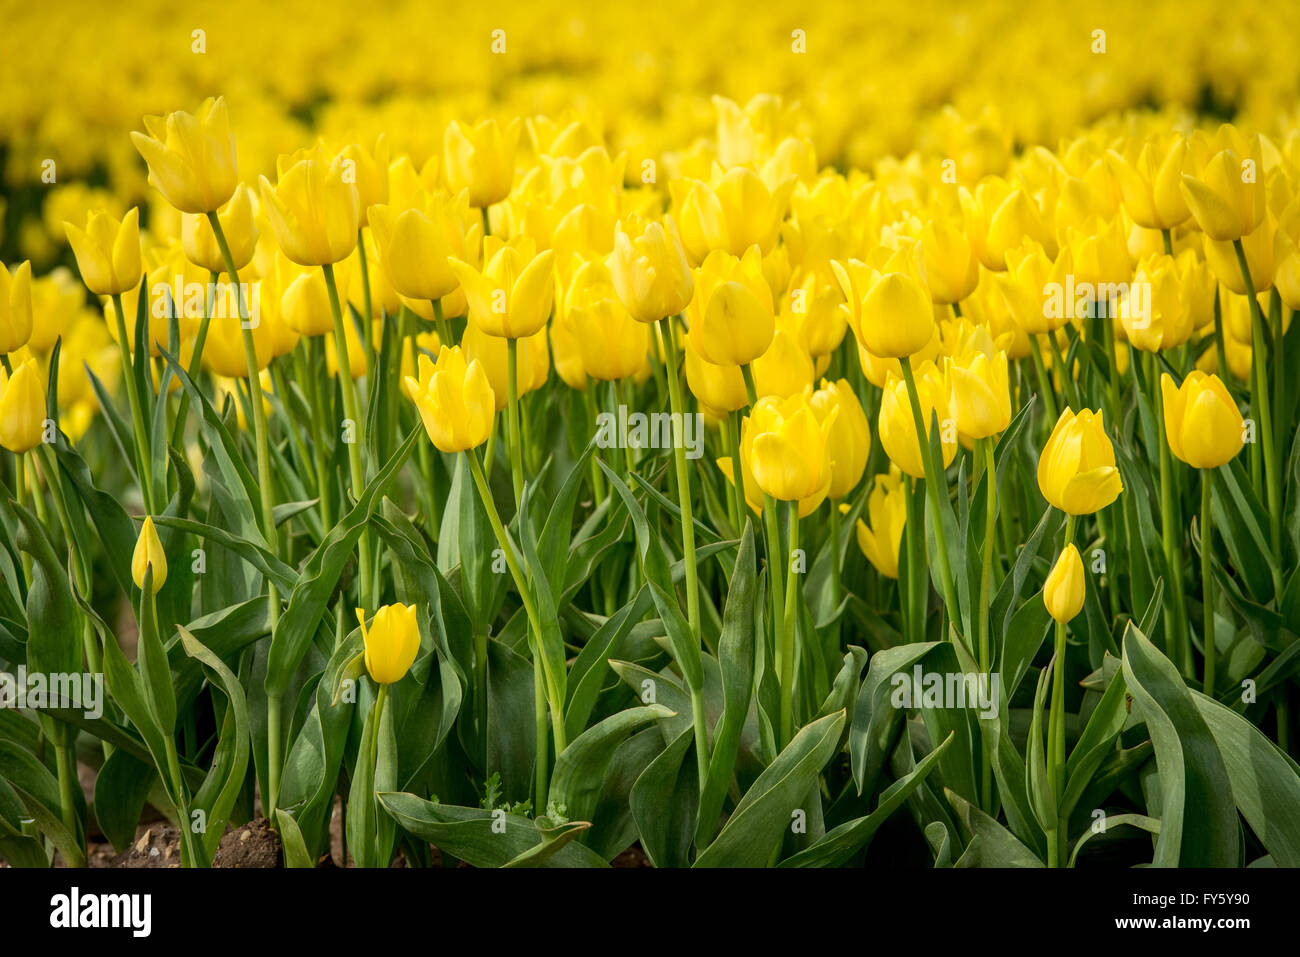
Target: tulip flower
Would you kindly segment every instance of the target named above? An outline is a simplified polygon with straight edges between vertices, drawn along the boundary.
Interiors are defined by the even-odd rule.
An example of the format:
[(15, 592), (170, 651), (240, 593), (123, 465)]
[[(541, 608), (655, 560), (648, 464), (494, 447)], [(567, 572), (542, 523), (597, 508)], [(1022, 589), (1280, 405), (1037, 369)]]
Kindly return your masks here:
[(368, 674), (376, 683), (385, 686), (397, 683), (407, 674), (420, 649), (420, 636), (416, 606), (396, 603), (378, 608), (367, 628), (364, 609), (357, 608), (356, 614), (363, 635), (365, 664)]
[(389, 163), (390, 152), (386, 134), (380, 133), (372, 150), (355, 142), (343, 147), (339, 154), (343, 160), (346, 168), (350, 170), (359, 195), (360, 223), (363, 227), (368, 224), (371, 207), (388, 203), (390, 186)]
[(749, 461), (750, 469), (759, 488), (779, 501), (820, 502), (829, 492), (833, 475), (830, 457), (830, 440), (838, 410), (832, 407), (820, 421), (807, 395), (797, 394), (783, 399), (771, 395), (758, 401), (749, 418), (751, 430)]
[(310, 153), (295, 161), (289, 157), (287, 167), (280, 170), (277, 183), (273, 186), (265, 176), (260, 177), (260, 192), (266, 214), (278, 243), (287, 257), (300, 266), (319, 266), (336, 263), (349, 257), (356, 246), (360, 219), (360, 201), (357, 186), (344, 175), (344, 157), (337, 156), (329, 160), (321, 153)]
[[(579, 358), (587, 375), (603, 381), (617, 381), (633, 375), (644, 365), (650, 341), (650, 327), (633, 319), (617, 295), (609, 269), (602, 260), (591, 260), (578, 268), (562, 298), (562, 307), (557, 313), (563, 312), (567, 327), (573, 336)], [(689, 357), (687, 362), (688, 382), (691, 368)], [(740, 391), (744, 395), (743, 380)], [(741, 379), (738, 369), (736, 379)]]
[(806, 352), (815, 359), (832, 354), (839, 346), (848, 327), (848, 310), (837, 280), (823, 272), (809, 271), (791, 289), (789, 310), (782, 309), (778, 323), (797, 330), (799, 338)]
[(1213, 469), (1225, 464), (1237, 455), (1244, 446), (1243, 435), (1244, 421), (1237, 406), (1219, 377), (1193, 370), (1179, 387), (1167, 373), (1161, 375), (1165, 431), (1170, 450), (1181, 461), (1197, 469)]
[(504, 199), (509, 193), (513, 184), (515, 166), (514, 157), (522, 126), (517, 118), (503, 128), (492, 118), (470, 127), (463, 126), (455, 121), (450, 122), (444, 133), (444, 175), (453, 192), (468, 189), (470, 206), (483, 209)]
[(120, 221), (105, 212), (98, 211), (90, 213), (85, 230), (70, 223), (63, 224), (84, 283), (96, 295), (118, 295), (137, 286), (142, 274), (141, 249), (137, 208), (131, 208)]
[(461, 284), (448, 259), (466, 259), (466, 240), (462, 211), (469, 208), (468, 191), (452, 195), (439, 192), (421, 192), (411, 207), (404, 209), (386, 205), (376, 205), (370, 209), (370, 221), (384, 273), (400, 295), (421, 300), (436, 300), (448, 295)]
[(1043, 600), (1052, 618), (1060, 624), (1066, 624), (1080, 613), (1085, 597), (1085, 572), (1077, 547), (1070, 542), (1059, 556), (1046, 580), (1043, 590)]
[(848, 303), (850, 311), (850, 323), (861, 345), (874, 355), (883, 358), (899, 358), (917, 353), (927, 345), (935, 332), (934, 315), (931, 298), (919, 280), (908, 274), (895, 272), (882, 274), (854, 259), (845, 264), (836, 261), (832, 264)]
[(945, 219), (935, 217), (924, 227), (920, 239), (919, 270), (934, 302), (942, 304), (958, 303), (973, 292), (979, 280), (979, 262), (969, 241), (962, 230)]
[(1104, 429), (1101, 413), (1086, 409), (1077, 414), (1067, 407), (1060, 415), (1047, 442), (1040, 455), (1037, 473), (1040, 490), (1049, 504), (1073, 516), (1093, 513), (1113, 503), (1123, 489), (1122, 479), (1116, 466), (1113, 446)]
[[(882, 395), (877, 430), (881, 444), (892, 462), (908, 475), (918, 479), (925, 478), (924, 455), (919, 441), (905, 381), (890, 374)], [(923, 426), (928, 440), (933, 415), (938, 417), (944, 468), (955, 458), (957, 447), (956, 429), (948, 426), (952, 423), (951, 406), (951, 385), (943, 373), (933, 362), (927, 362), (917, 369), (915, 379)]]
[(1266, 210), (1266, 201), (1262, 165), (1259, 154), (1259, 143), (1256, 139), (1251, 156), (1243, 156), (1232, 148), (1216, 153), (1195, 175), (1184, 173), (1181, 182), (1183, 196), (1197, 225), (1211, 240), (1222, 241), (1238, 240), (1254, 231), (1263, 220)]
[(816, 372), (813, 361), (795, 335), (786, 329), (777, 329), (767, 350), (751, 366), (757, 397), (772, 396), (787, 397), (802, 393), (812, 385)]
[(472, 359), (467, 363), (461, 347), (448, 347), (443, 345), (435, 364), (424, 355), (419, 356), (419, 380), (407, 377), (405, 385), (419, 411), (429, 438), (440, 451), (453, 453), (475, 448), (487, 441), (493, 427), (496, 405), (494, 392), (483, 366), (478, 360)]
[(532, 336), (542, 328), (550, 315), (554, 292), (554, 253), (550, 250), (537, 252), (535, 243), (527, 237), (515, 238), (506, 243), (494, 235), (484, 239), (483, 253), (484, 265), (481, 270), (463, 261), (449, 257), (447, 263), (465, 291), (469, 306), (470, 322), (489, 335), (513, 340)]
[[(240, 183), (229, 200), (217, 213), (225, 237), (236, 269), (241, 270), (252, 261), (256, 250), (259, 232), (255, 222), (254, 198), (251, 189)], [(222, 273), (227, 267), (207, 215), (186, 213), (182, 217), (182, 241), (185, 254), (192, 263), (214, 273)]]
[(1108, 165), (1120, 185), (1125, 209), (1137, 225), (1149, 229), (1170, 230), (1186, 221), (1191, 214), (1181, 188), (1183, 175), (1187, 160), (1187, 143), (1179, 133), (1153, 135), (1141, 142), (1140, 150), (1134, 159), (1113, 150), (1107, 153)]
[(155, 593), (163, 587), (168, 575), (167, 558), (151, 516), (145, 517), (132, 557), (132, 576), (137, 587), (143, 589), (146, 571), (152, 567), (152, 588)]
[(740, 257), (750, 246), (758, 245), (761, 254), (766, 254), (775, 244), (780, 226), (797, 181), (790, 178), (771, 189), (753, 169), (741, 166), (724, 171), (715, 165), (711, 182), (693, 181), (670, 184), (674, 211), (680, 223), (682, 240), (693, 261), (700, 264), (715, 249), (725, 250)]
[(716, 365), (701, 358), (688, 335), (685, 362), (686, 381), (691, 392), (703, 406), (722, 412), (736, 412), (749, 404), (742, 371), (738, 365)]
[(1149, 310), (1146, 315), (1138, 315), (1136, 310), (1121, 309), (1120, 318), (1129, 342), (1135, 348), (1150, 352), (1176, 348), (1188, 341), (1194, 331), (1195, 311), (1185, 292), (1191, 292), (1188, 282), (1180, 272), (1176, 261), (1168, 255), (1160, 254), (1143, 260), (1138, 266), (1133, 282), (1133, 288), (1150, 287)]
[(856, 487), (865, 469), (871, 444), (870, 427), (862, 407), (847, 380), (841, 379), (835, 382), (822, 381), (819, 389), (811, 395), (810, 404), (820, 423), (831, 423), (827, 441), (832, 474), (828, 497), (833, 500), (841, 499)]
[(881, 574), (892, 579), (897, 579), (899, 574), (899, 553), (906, 522), (906, 504), (907, 488), (899, 473), (892, 471), (878, 474), (873, 478), (866, 507), (868, 521), (858, 520), (856, 530), (857, 542), (862, 553)]
[(703, 360), (717, 365), (745, 365), (763, 355), (771, 344), (775, 328), (775, 318), (771, 291), (763, 275), (761, 255), (757, 246), (751, 246), (740, 259), (720, 249), (710, 253), (696, 272), (695, 293), (686, 311), (692, 344)]
[(181, 213), (204, 214), (214, 211), (225, 205), (235, 191), (237, 180), (235, 141), (229, 127), (229, 117), (224, 97), (204, 101), (196, 116), (181, 110), (165, 116), (145, 116), (144, 121), (148, 133), (131, 132), (131, 141), (149, 166), (149, 182)]
[(8, 375), (0, 368), (0, 446), (20, 456), (41, 443), (47, 413), (45, 389), (34, 359), (28, 359)]
[(951, 387), (951, 408), (959, 433), (973, 439), (984, 439), (998, 434), (1008, 426), (1012, 416), (1006, 353), (999, 350), (990, 354), (980, 352), (964, 357), (945, 359), (945, 375)]
[(0, 262), (0, 356), (17, 351), (29, 342), (33, 329), (32, 285), (30, 262), (24, 262), (12, 274)]
[(691, 300), (694, 292), (694, 278), (675, 224), (671, 217), (665, 217), (664, 223), (646, 222), (634, 217), (616, 227), (614, 248), (607, 259), (607, 264), (619, 297), (630, 314), (639, 321), (650, 323), (682, 312)]

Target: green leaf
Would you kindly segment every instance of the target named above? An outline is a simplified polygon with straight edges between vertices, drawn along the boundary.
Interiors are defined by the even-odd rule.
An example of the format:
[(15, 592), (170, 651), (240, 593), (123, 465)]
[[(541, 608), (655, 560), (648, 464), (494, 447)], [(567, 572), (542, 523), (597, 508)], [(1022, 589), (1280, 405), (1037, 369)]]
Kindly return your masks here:
[(572, 819), (589, 821), (595, 810), (606, 771), (616, 749), (633, 731), (650, 722), (675, 715), (673, 711), (661, 705), (653, 704), (624, 710), (607, 718), (585, 732), (569, 744), (556, 760), (548, 793), (550, 803), (562, 808), (566, 816)]
[(688, 723), (646, 768), (637, 779), (630, 793), (629, 802), (643, 849), (656, 868), (689, 866), (689, 851), (700, 793), (696, 760), (684, 760), (692, 751), (694, 740), (693, 730)]
[(132, 843), (149, 792), (158, 775), (152, 766), (123, 750), (114, 750), (108, 757), (96, 776), (94, 788), (94, 815), (102, 831), (116, 850), (123, 851)]

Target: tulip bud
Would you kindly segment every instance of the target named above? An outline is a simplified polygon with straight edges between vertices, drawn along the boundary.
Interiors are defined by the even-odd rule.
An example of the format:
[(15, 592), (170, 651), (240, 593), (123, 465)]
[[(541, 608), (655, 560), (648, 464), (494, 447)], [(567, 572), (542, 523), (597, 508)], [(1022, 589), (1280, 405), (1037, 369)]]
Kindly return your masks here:
[(103, 211), (91, 212), (84, 230), (66, 221), (64, 227), (75, 256), (84, 284), (96, 295), (116, 295), (135, 288), (139, 284), (142, 274), (141, 249), (137, 208), (131, 208), (120, 221)]
[[(1235, 149), (1223, 150), (1211, 158), (1197, 175), (1183, 174), (1182, 179), (1183, 196), (1198, 226), (1211, 240), (1228, 241), (1242, 238), (1255, 230), (1264, 218), (1266, 207), (1265, 187), (1259, 153), (1259, 143), (1256, 139), (1252, 156), (1243, 158)], [(1250, 158), (1256, 167), (1256, 177), (1247, 177), (1243, 163)]]
[(360, 217), (360, 201), (357, 186), (344, 175), (344, 159), (340, 156), (329, 160), (320, 152), (306, 154), (283, 169), (274, 187), (264, 175), (260, 179), (260, 191), (267, 218), (283, 252), (291, 261), (304, 266), (317, 266), (336, 263), (347, 258), (356, 247)]
[(1049, 504), (1071, 515), (1090, 514), (1113, 503), (1123, 489), (1122, 479), (1115, 465), (1114, 450), (1110, 439), (1105, 432), (1101, 413), (1085, 409), (1077, 414), (1067, 407), (1062, 413), (1040, 455), (1037, 473), (1040, 490)]
[(862, 553), (881, 574), (896, 580), (899, 573), (899, 550), (906, 522), (906, 503), (907, 489), (898, 471), (894, 470), (874, 476), (866, 507), (869, 523), (859, 519), (856, 526), (856, 539)]
[(482, 365), (475, 359), (467, 364), (461, 348), (442, 346), (436, 364), (422, 354), (419, 358), (419, 379), (405, 378), (405, 387), (417, 407), (430, 439), (441, 452), (454, 453), (475, 448), (486, 441), (492, 430), (496, 408), (494, 392)]
[(401, 209), (395, 206), (377, 205), (370, 209), (371, 226), (384, 272), (398, 293), (411, 298), (425, 300), (442, 299), (461, 284), (449, 262), (450, 258), (464, 260), (467, 253), (462, 211), (468, 209), (468, 192), (453, 195), (437, 192), (419, 194), (411, 208)]
[(980, 352), (964, 357), (945, 359), (945, 372), (951, 387), (951, 407), (959, 432), (971, 439), (985, 438), (998, 434), (1009, 425), (1012, 414), (1006, 353), (999, 349), (991, 355)]
[(196, 116), (180, 110), (165, 116), (146, 116), (144, 120), (148, 135), (133, 131), (130, 138), (149, 167), (149, 181), (172, 206), (184, 213), (202, 214), (219, 209), (232, 197), (237, 181), (235, 140), (230, 130), (227, 108), (223, 97), (204, 101)]
[(505, 242), (494, 236), (487, 236), (483, 246), (484, 264), (482, 271), (456, 258), (448, 258), (448, 263), (466, 294), (471, 322), (488, 335), (514, 339), (527, 338), (542, 329), (550, 315), (554, 294), (554, 254), (552, 249), (537, 253), (535, 243), (530, 238), (521, 236)]
[(1052, 569), (1044, 585), (1043, 593), (1044, 603), (1049, 613), (1058, 623), (1066, 624), (1080, 613), (1084, 602), (1086, 585), (1084, 569), (1077, 547), (1072, 542), (1064, 549)]
[(696, 349), (703, 360), (719, 365), (742, 365), (750, 363), (767, 351), (775, 329), (774, 309), (771, 292), (762, 272), (762, 259), (757, 246), (751, 246), (740, 259), (722, 250), (716, 250), (708, 255), (696, 273), (695, 293), (687, 310), (687, 320)]
[(364, 609), (356, 609), (364, 643), (364, 658), (368, 674), (376, 682), (384, 686), (398, 682), (407, 674), (420, 649), (420, 637), (416, 606), (397, 603), (379, 608), (367, 628)]
[(920, 245), (919, 269), (934, 302), (944, 304), (960, 302), (974, 290), (979, 280), (979, 263), (970, 244), (962, 230), (942, 218), (935, 218), (928, 223), (921, 234)]
[(871, 445), (870, 427), (865, 414), (848, 381), (842, 378), (836, 382), (822, 381), (821, 388), (812, 395), (810, 405), (821, 423), (831, 423), (827, 441), (833, 476), (827, 496), (833, 500), (841, 499), (856, 487), (865, 469)]
[(616, 228), (614, 248), (607, 258), (607, 264), (619, 297), (633, 318), (648, 323), (682, 312), (691, 300), (694, 290), (693, 275), (672, 217), (665, 217), (664, 223), (647, 222), (633, 216), (627, 221), (628, 230), (621, 222)]
[(132, 558), (132, 575), (137, 587), (143, 589), (146, 570), (152, 566), (152, 576), (151, 583), (153, 592), (157, 593), (163, 586), (168, 576), (168, 565), (161, 541), (158, 535), (151, 517), (147, 516), (144, 520)]
[(31, 337), (33, 323), (31, 262), (23, 262), (12, 275), (0, 262), (0, 354), (12, 353), (26, 345)]
[(453, 121), (447, 126), (444, 137), (444, 174), (453, 192), (468, 189), (470, 205), (475, 208), (484, 208), (502, 200), (509, 194), (514, 178), (514, 157), (521, 129), (519, 119), (512, 120), (503, 130), (496, 120), (490, 118), (472, 127), (464, 127)]
[(563, 298), (563, 311), (567, 327), (575, 338), (578, 355), (587, 374), (602, 381), (617, 381), (633, 375), (644, 365), (649, 347), (650, 330), (648, 326), (633, 319), (617, 296), (609, 270), (602, 260), (591, 260), (577, 269)]
[(47, 412), (45, 391), (34, 359), (27, 359), (9, 377), (0, 369), (0, 445), (11, 452), (21, 454), (37, 446), (41, 441)]
[[(256, 251), (259, 233), (255, 221), (254, 199), (251, 189), (240, 183), (229, 200), (218, 212), (218, 218), (232, 257), (235, 270), (241, 270), (251, 262)], [(182, 242), (186, 257), (194, 264), (215, 273), (225, 273), (227, 268), (208, 217), (203, 214), (183, 214), (182, 219)]]
[(784, 399), (771, 396), (758, 400), (749, 417), (752, 439), (749, 464), (758, 487), (777, 500), (802, 502), (815, 499), (814, 509), (828, 493), (832, 477), (828, 440), (838, 410), (832, 410), (825, 421), (819, 421), (804, 393)]
[(898, 358), (912, 355), (925, 348), (935, 333), (934, 312), (931, 298), (918, 279), (906, 273), (894, 272), (882, 274), (855, 259), (845, 264), (836, 261), (832, 264), (850, 308), (850, 322), (861, 345), (875, 356), (882, 358)]
[(749, 404), (742, 371), (739, 366), (713, 364), (701, 358), (688, 335), (685, 353), (685, 370), (687, 384), (691, 392), (702, 405), (721, 412), (736, 412)]
[(1193, 467), (1205, 469), (1225, 465), (1243, 449), (1243, 419), (1235, 402), (1218, 376), (1195, 370), (1188, 374), (1181, 386), (1176, 386), (1168, 373), (1162, 374), (1161, 383), (1166, 437), (1171, 451), (1175, 457)]

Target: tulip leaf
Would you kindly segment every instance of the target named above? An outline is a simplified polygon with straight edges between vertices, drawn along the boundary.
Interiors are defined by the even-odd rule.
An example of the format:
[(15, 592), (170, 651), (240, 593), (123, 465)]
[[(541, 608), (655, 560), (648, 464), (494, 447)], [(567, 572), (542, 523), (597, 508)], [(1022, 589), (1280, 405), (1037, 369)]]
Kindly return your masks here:
[(157, 773), (153, 767), (124, 750), (118, 749), (110, 753), (96, 776), (94, 787), (94, 816), (100, 828), (117, 851), (124, 851), (134, 840), (134, 835), (150, 790), (157, 778)]
[(692, 751), (694, 743), (693, 730), (688, 723), (644, 770), (633, 785), (629, 800), (643, 850), (657, 868), (689, 866), (689, 851), (700, 793), (697, 762), (685, 759)]
[(674, 715), (673, 711), (661, 705), (653, 704), (628, 709), (611, 716), (586, 731), (568, 745), (555, 761), (548, 793), (548, 803), (562, 809), (567, 817), (577, 820), (590, 820), (596, 808), (606, 771), (619, 745), (634, 731), (647, 723)]

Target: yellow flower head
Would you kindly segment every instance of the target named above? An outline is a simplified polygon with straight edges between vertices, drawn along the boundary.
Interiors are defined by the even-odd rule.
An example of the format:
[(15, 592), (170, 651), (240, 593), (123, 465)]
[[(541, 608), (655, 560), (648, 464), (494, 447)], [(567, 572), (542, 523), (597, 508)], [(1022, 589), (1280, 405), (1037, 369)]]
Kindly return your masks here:
[(1176, 458), (1196, 468), (1214, 468), (1226, 464), (1240, 452), (1244, 444), (1243, 435), (1244, 421), (1235, 402), (1218, 376), (1193, 370), (1178, 387), (1167, 373), (1161, 375), (1161, 383), (1166, 437), (1171, 451)]
[(12, 273), (0, 262), (0, 354), (8, 354), (16, 351), (28, 343), (33, 331), (32, 283), (30, 262), (25, 261)]
[(132, 207), (120, 221), (103, 211), (90, 212), (85, 230), (70, 223), (63, 223), (84, 283), (96, 295), (114, 295), (133, 289), (139, 284), (143, 272), (138, 215), (138, 208)]
[(494, 392), (481, 363), (476, 360), (467, 361), (460, 347), (440, 347), (437, 363), (421, 353), (418, 361), (419, 379), (405, 378), (406, 390), (416, 404), (430, 439), (441, 452), (454, 453), (472, 449), (486, 442), (492, 430), (496, 408)]
[(866, 506), (868, 522), (859, 518), (856, 527), (856, 539), (862, 553), (880, 573), (896, 580), (899, 573), (899, 550), (906, 522), (906, 503), (907, 489), (897, 469), (893, 468), (890, 472), (877, 474), (873, 479)]
[(496, 337), (518, 339), (534, 335), (544, 326), (550, 314), (554, 295), (554, 251), (537, 252), (535, 243), (528, 237), (513, 238), (506, 242), (495, 236), (487, 236), (483, 246), (484, 265), (481, 270), (459, 259), (449, 258), (447, 262), (464, 290), (468, 301), (470, 321), (482, 331)]
[(420, 637), (416, 606), (396, 603), (379, 608), (367, 628), (364, 609), (356, 609), (364, 643), (364, 659), (368, 673), (375, 682), (384, 685), (396, 683), (406, 675), (417, 656), (420, 646)]
[(1086, 584), (1084, 569), (1078, 549), (1070, 542), (1059, 556), (1044, 585), (1043, 592), (1044, 603), (1053, 619), (1062, 624), (1067, 623), (1080, 613), (1085, 599)]
[(1067, 407), (1060, 416), (1040, 456), (1037, 473), (1040, 490), (1049, 504), (1071, 515), (1091, 514), (1113, 503), (1123, 489), (1122, 479), (1116, 466), (1113, 446), (1104, 429), (1101, 413), (1086, 409), (1077, 414)]
[(607, 260), (615, 289), (630, 314), (639, 321), (649, 323), (682, 312), (691, 300), (694, 290), (694, 278), (676, 227), (671, 217), (666, 217), (663, 223), (643, 220), (634, 216), (616, 226), (614, 247)]
[(152, 566), (152, 591), (155, 593), (163, 587), (168, 575), (168, 565), (161, 541), (150, 516), (145, 517), (132, 558), (132, 576), (137, 587), (143, 589), (146, 571)]
[(196, 115), (180, 110), (164, 116), (145, 116), (144, 121), (148, 133), (131, 132), (131, 140), (149, 167), (149, 181), (172, 206), (184, 213), (201, 214), (220, 209), (231, 198), (237, 183), (236, 149), (224, 97), (204, 101)]
[(9, 376), (0, 368), (0, 446), (15, 454), (21, 454), (37, 446), (41, 441), (47, 411), (44, 385), (35, 360), (28, 358)]
[(360, 199), (354, 177), (345, 176), (345, 163), (342, 155), (329, 159), (318, 151), (282, 159), (278, 182), (273, 186), (265, 176), (260, 177), (260, 191), (267, 218), (278, 243), (286, 256), (300, 266), (317, 266), (336, 263), (347, 258), (356, 246), (360, 217)]
[(512, 121), (503, 129), (495, 119), (487, 119), (469, 128), (453, 121), (447, 126), (444, 137), (444, 174), (452, 191), (468, 190), (470, 206), (484, 208), (500, 201), (508, 195), (513, 183), (515, 165), (514, 157), (522, 127), (518, 118)]
[(805, 393), (782, 399), (771, 395), (759, 400), (748, 418), (750, 433), (749, 465), (756, 483), (761, 490), (780, 501), (815, 501), (814, 508), (829, 492), (833, 473), (830, 455), (829, 439), (838, 411), (831, 409), (825, 420), (819, 420)]

